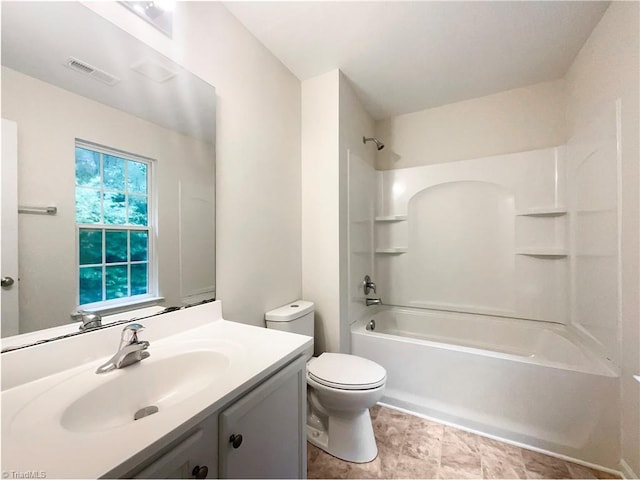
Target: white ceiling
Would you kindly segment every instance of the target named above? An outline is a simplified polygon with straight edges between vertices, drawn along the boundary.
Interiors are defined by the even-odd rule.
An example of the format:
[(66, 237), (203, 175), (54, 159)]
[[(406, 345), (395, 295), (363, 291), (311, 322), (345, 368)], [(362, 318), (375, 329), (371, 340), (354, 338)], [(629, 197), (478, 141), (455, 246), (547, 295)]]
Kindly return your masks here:
[(608, 6), (609, 2), (589, 1), (538, 1), (406, 2), (402, 1), (358, 2), (224, 2), (226, 7), (301, 81), (338, 68), (349, 78), (370, 114), (379, 119), (494, 93), (563, 77), (575, 57)]

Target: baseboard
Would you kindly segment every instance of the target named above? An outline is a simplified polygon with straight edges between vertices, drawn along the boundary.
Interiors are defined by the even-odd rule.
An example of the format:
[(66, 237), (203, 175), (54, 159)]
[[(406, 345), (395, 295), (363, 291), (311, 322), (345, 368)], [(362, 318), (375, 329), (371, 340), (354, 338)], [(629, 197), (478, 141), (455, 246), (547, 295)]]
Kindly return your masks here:
[(638, 474), (634, 472), (627, 462), (623, 459), (621, 459), (620, 464), (622, 474), (624, 479), (636, 479), (640, 478)]

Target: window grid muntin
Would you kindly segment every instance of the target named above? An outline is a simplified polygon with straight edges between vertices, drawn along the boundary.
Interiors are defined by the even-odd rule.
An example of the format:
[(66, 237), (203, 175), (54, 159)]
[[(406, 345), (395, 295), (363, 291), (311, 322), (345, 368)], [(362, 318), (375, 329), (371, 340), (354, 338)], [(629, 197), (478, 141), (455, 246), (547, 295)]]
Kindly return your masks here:
[[(146, 227), (141, 227), (129, 229), (124, 229), (120, 226), (101, 227), (94, 224), (78, 224), (78, 231), (83, 230), (89, 230), (100, 231), (102, 235), (101, 248), (101, 263), (79, 264), (79, 253), (78, 256), (78, 268), (80, 269), (101, 267), (102, 273), (102, 287), (101, 302), (116, 300), (117, 298), (131, 298), (149, 294), (152, 289), (151, 281), (150, 242), (150, 228)], [(106, 262), (107, 248), (106, 234), (108, 230), (114, 230), (126, 231), (127, 235), (127, 261), (119, 262)], [(115, 299), (107, 299), (107, 267), (114, 266), (127, 266), (127, 297), (118, 297)], [(147, 233), (147, 260), (131, 260), (131, 238), (130, 231), (142, 231)], [(147, 293), (132, 295), (131, 276), (131, 265), (147, 265)]]
[[(77, 246), (76, 265), (76, 272), (78, 279), (77, 302), (80, 306), (80, 293), (79, 274), (81, 268), (101, 267), (102, 277), (101, 301), (82, 305), (92, 305), (103, 304), (107, 306), (131, 299), (153, 297), (157, 290), (157, 274), (154, 227), (158, 217), (155, 208), (154, 191), (152, 187), (154, 183), (154, 161), (149, 158), (93, 144), (76, 139), (75, 147), (99, 153), (100, 169), (100, 188), (76, 184), (76, 188), (86, 189), (100, 192), (100, 219), (102, 223), (76, 223), (76, 242)], [(120, 224), (105, 224), (105, 209), (104, 193), (121, 193), (125, 195), (125, 222), (129, 221), (129, 161), (146, 164), (146, 178), (145, 193), (132, 193), (133, 196), (146, 199), (146, 225), (140, 225), (128, 223)], [(79, 238), (80, 229), (102, 230), (102, 264), (80, 265)], [(127, 230), (127, 262), (106, 263), (106, 230)], [(104, 175), (104, 155), (114, 156), (124, 160), (124, 191), (105, 188)], [(127, 265), (127, 296), (107, 300), (107, 276), (106, 267)], [(146, 260), (131, 261), (131, 231), (142, 231), (146, 232), (147, 241)], [(131, 295), (132, 289), (131, 265), (146, 265), (146, 293)]]
[[(152, 159), (96, 145), (78, 140), (76, 140), (75, 147), (96, 152), (101, 156), (99, 158), (100, 184), (99, 188), (85, 185), (75, 185), (76, 189), (82, 189), (96, 191), (100, 193), (100, 221), (91, 225), (120, 225), (125, 226), (137, 224), (128, 223), (129, 219), (129, 201), (130, 197), (147, 199), (147, 226), (151, 223), (152, 199), (150, 192), (153, 173), (152, 167), (153, 163)], [(120, 190), (105, 188), (104, 179), (104, 155), (113, 156), (125, 160), (124, 179), (124, 190)], [(106, 224), (104, 208), (105, 204), (104, 197), (105, 193), (122, 193), (125, 197), (125, 216), (126, 222), (122, 224)], [(129, 161), (145, 164), (147, 168), (146, 175), (146, 193), (129, 192)]]

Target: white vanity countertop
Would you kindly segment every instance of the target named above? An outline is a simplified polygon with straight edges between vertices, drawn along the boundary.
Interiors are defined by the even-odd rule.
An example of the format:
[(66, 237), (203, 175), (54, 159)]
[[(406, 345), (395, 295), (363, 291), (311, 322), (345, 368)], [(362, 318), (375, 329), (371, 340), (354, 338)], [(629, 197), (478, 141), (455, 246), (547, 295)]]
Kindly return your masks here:
[[(176, 325), (165, 329), (167, 336), (157, 338), (161, 333), (145, 336), (157, 326), (160, 331), (163, 327), (152, 319), (146, 320), (146, 328), (140, 338), (150, 340), (150, 358), (125, 368), (98, 375), (93, 372), (116, 351), (117, 342), (109, 343), (111, 354), (61, 371), (49, 373), (2, 390), (2, 470), (14, 478), (24, 472), (42, 472), (48, 478), (93, 478), (124, 475), (148, 456), (173, 441), (249, 388), (257, 384), (302, 354), (312, 350), (313, 340), (309, 337), (235, 323), (221, 319), (220, 301), (208, 304), (162, 315), (162, 322), (167, 325), (178, 321), (189, 330), (176, 333)], [(214, 381), (198, 388), (199, 392), (173, 404), (169, 402), (157, 413), (134, 422), (108, 428), (71, 430), (62, 425), (63, 411), (76, 399), (90, 392), (103, 383), (145, 368), (145, 362), (172, 361), (171, 355), (205, 349), (210, 344), (229, 358), (228, 365), (216, 372)], [(59, 340), (55, 348), (66, 349), (65, 340)], [(35, 361), (46, 361), (42, 353), (35, 353)], [(113, 341), (114, 332), (103, 335)], [(22, 350), (21, 361), (30, 353)], [(99, 341), (100, 337), (94, 336), (89, 343)], [(116, 327), (106, 330), (117, 330), (118, 338), (121, 328)], [(193, 322), (185, 321), (191, 317)]]

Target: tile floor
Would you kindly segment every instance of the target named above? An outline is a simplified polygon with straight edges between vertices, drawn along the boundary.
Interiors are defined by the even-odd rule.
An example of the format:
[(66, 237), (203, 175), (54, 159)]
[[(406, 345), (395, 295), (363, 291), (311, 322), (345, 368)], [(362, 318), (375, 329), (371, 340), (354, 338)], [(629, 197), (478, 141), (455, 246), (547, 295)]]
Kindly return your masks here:
[(375, 406), (370, 410), (379, 451), (378, 457), (368, 464), (358, 464), (342, 461), (308, 443), (308, 479), (385, 478), (480, 479), (608, 479), (616, 476), (486, 438), (385, 407)]

